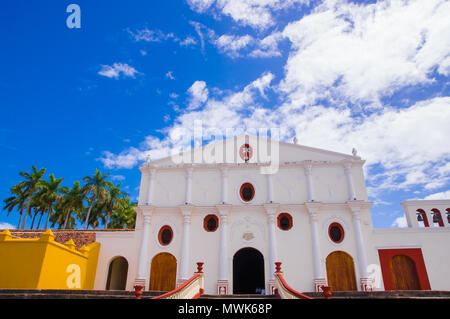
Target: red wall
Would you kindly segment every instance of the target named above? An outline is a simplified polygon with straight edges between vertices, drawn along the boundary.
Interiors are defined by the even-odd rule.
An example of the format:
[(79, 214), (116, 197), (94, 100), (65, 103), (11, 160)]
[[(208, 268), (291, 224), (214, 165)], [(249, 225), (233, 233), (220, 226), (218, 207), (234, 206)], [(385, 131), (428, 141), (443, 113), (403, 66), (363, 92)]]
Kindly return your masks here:
[(419, 248), (412, 248), (406, 249), (382, 249), (378, 250), (380, 261), (384, 284), (385, 290), (393, 290), (393, 285), (391, 272), (390, 267), (390, 262), (393, 257), (397, 255), (404, 255), (409, 257), (413, 260), (415, 264), (420, 285), (422, 290), (431, 290), (431, 289), (426, 269), (421, 249)]

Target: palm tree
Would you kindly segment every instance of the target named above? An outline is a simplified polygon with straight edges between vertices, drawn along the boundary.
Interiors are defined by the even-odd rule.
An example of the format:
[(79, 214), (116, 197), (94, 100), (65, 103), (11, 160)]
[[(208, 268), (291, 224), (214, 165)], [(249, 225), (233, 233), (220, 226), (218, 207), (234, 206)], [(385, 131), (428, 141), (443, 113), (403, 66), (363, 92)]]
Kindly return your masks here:
[(113, 210), (111, 217), (111, 221), (109, 224), (110, 227), (116, 229), (132, 229), (135, 227), (136, 213), (133, 207), (137, 207), (137, 203), (130, 203), (130, 198), (127, 196), (119, 200), (119, 206)]
[(33, 229), (36, 215), (39, 213), (39, 208), (40, 204), (39, 202), (40, 192), (42, 192), (42, 188), (40, 188), (34, 195), (32, 198), (31, 210), (29, 211), (34, 210), (33, 217), (30, 229)]
[(45, 229), (47, 229), (50, 216), (53, 215), (54, 210), (57, 202), (61, 196), (59, 193), (60, 186), (64, 178), (56, 179), (53, 174), (51, 174), (48, 181), (41, 181), (42, 186), (41, 186), (43, 190), (39, 197), (39, 201), (42, 205), (43, 209), (47, 212), (47, 218), (45, 226)]
[(60, 190), (63, 194), (63, 205), (65, 213), (65, 218), (63, 226), (63, 229), (67, 229), (68, 224), (71, 219), (72, 212), (81, 212), (84, 207), (84, 200), (86, 196), (84, 190), (80, 186), (80, 181), (74, 181), (72, 189), (65, 187)]
[(27, 207), (25, 215), (23, 221), (22, 225), (22, 229), (26, 228), (25, 227), (27, 216), (30, 215), (31, 217), (31, 205), (34, 194), (38, 191), (41, 185), (43, 175), (44, 175), (46, 170), (47, 169), (43, 168), (38, 171), (35, 166), (32, 166), (32, 171), (30, 175), (28, 172), (21, 172), (18, 174), (27, 180), (20, 182), (17, 186), (21, 188), (26, 194), (27, 198)]
[(86, 181), (85, 187), (86, 195), (91, 194), (91, 198), (87, 200), (89, 201), (89, 206), (86, 217), (85, 222), (84, 228), (87, 229), (88, 227), (91, 211), (95, 202), (97, 201), (101, 201), (105, 198), (106, 188), (108, 183), (106, 179), (110, 174), (103, 175), (97, 168), (94, 176), (87, 176), (83, 177), (83, 180)]
[[(64, 197), (63, 195), (59, 195), (59, 197), (55, 203), (54, 206), (53, 214), (50, 216), (50, 220), (49, 220), (51, 223), (50, 228), (54, 228), (56, 223), (57, 225), (58, 223), (58, 228), (61, 229), (63, 225), (65, 216), (66, 216), (66, 211), (67, 209), (64, 202)], [(62, 192), (61, 190), (60, 188), (60, 192)]]
[(115, 186), (112, 182), (108, 182), (107, 191), (108, 189), (107, 196), (107, 197), (105, 201), (107, 214), (106, 215), (105, 227), (103, 228), (107, 229), (108, 228), (108, 224), (111, 217), (111, 215), (114, 209), (118, 208), (120, 204), (120, 200), (127, 194), (122, 192), (120, 189), (121, 183)]
[(9, 197), (3, 201), (5, 205), (3, 209), (6, 209), (8, 212), (7, 216), (10, 216), (9, 215), (13, 209), (17, 207), (17, 208), (20, 212), (20, 216), (19, 221), (17, 228), (18, 229), (20, 229), (20, 227), (22, 220), (23, 211), (25, 207), (25, 203), (27, 198), (26, 194), (21, 188), (16, 185), (11, 188), (11, 193), (15, 195), (10, 197)]

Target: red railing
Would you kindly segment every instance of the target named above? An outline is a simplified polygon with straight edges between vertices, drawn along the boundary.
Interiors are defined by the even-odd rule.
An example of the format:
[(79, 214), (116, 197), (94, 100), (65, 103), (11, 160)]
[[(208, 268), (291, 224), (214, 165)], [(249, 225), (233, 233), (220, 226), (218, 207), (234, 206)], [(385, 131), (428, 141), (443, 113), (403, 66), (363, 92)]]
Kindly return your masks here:
[(202, 270), (203, 264), (202, 262), (198, 262), (197, 265), (197, 272), (189, 279), (181, 285), (173, 290), (162, 295), (151, 298), (154, 299), (167, 299), (171, 298), (176, 299), (181, 299), (176, 297), (183, 295), (183, 291), (191, 288), (191, 286), (198, 282), (199, 288), (198, 287), (198, 292), (191, 297), (191, 299), (196, 299), (200, 297), (204, 292), (203, 285), (203, 275), (204, 275)]
[(284, 278), (283, 273), (281, 270), (281, 262), (275, 262), (276, 266), (275, 279), (276, 277), (276, 287), (277, 285), (276, 293), (280, 298), (284, 297), (280, 295), (280, 289), (282, 290), (281, 294), (285, 295), (284, 298), (294, 299), (314, 299), (310, 297), (300, 293), (289, 286)]

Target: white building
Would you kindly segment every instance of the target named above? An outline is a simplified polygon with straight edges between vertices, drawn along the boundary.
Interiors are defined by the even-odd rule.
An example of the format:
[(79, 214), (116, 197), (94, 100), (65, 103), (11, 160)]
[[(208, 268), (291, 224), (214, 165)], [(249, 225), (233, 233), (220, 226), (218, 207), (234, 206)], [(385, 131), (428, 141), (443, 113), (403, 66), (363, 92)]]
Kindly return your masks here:
[(254, 293), (263, 288), (268, 295), (272, 292), (275, 267), (274, 262), (279, 261), (283, 263), (284, 276), (291, 287), (301, 292), (318, 290), (318, 286), (329, 283), (333, 290), (376, 290), (419, 289), (450, 290), (450, 229), (449, 224), (450, 200), (434, 201), (406, 201), (402, 203), (408, 224), (408, 228), (373, 229), (363, 170), (364, 161), (354, 153), (349, 155), (303, 146), (292, 143), (276, 142), (259, 137), (241, 136), (195, 149), (177, 157), (170, 157), (146, 163), (140, 168), (142, 174), (135, 232), (97, 232), (97, 239), (101, 247), (94, 289), (110, 289), (125, 288), (131, 291), (136, 283), (145, 285), (146, 290), (170, 290), (192, 276), (196, 269), (196, 262), (204, 262), (205, 292), (211, 294)]

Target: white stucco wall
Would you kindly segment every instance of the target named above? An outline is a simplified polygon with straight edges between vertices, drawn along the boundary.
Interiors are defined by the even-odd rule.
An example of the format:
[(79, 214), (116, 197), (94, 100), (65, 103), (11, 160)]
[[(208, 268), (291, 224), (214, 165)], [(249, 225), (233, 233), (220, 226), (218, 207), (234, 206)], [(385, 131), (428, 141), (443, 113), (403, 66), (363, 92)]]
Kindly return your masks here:
[[(410, 227), (405, 229), (373, 229), (363, 170), (364, 161), (357, 157), (280, 142), (280, 167), (273, 177), (273, 201), (277, 206), (276, 215), (282, 212), (289, 213), (293, 219), (293, 226), (288, 232), (275, 227), (277, 260), (282, 262), (285, 277), (290, 286), (299, 291), (312, 291), (314, 267), (312, 257), (311, 219), (305, 204), (308, 199), (307, 177), (304, 170), (307, 165), (312, 165), (311, 177), (314, 201), (320, 204), (318, 219), (320, 258), (323, 273), (326, 277), (326, 256), (335, 251), (346, 251), (354, 260), (356, 280), (359, 288), (360, 266), (352, 213), (349, 208), (349, 190), (344, 165), (349, 164), (356, 200), (352, 203), (360, 206), (359, 217), (366, 262), (369, 267), (376, 267), (380, 265), (378, 249), (421, 248), (432, 289), (450, 289), (450, 253), (446, 246), (450, 238), (450, 228), (447, 221), (444, 228), (419, 229), (414, 221), (416, 208), (421, 205), (428, 212), (437, 207), (446, 219), (445, 209), (450, 207), (450, 202), (408, 202), (403, 203)], [(222, 164), (212, 165), (174, 165), (169, 158), (149, 163), (149, 167), (141, 166), (142, 176), (136, 230), (131, 232), (97, 232), (97, 241), (101, 243), (101, 247), (94, 289), (105, 289), (109, 261), (116, 256), (124, 256), (129, 263), (127, 289), (132, 290), (137, 273), (143, 226), (142, 212), (151, 210), (150, 239), (148, 247), (148, 258), (145, 262), (147, 285), (149, 281), (151, 259), (160, 252), (170, 252), (177, 260), (177, 278), (180, 277), (180, 265), (182, 252), (183, 220), (180, 208), (186, 203), (187, 169), (192, 167), (192, 187), (188, 269), (191, 275), (196, 271), (196, 262), (204, 262), (205, 282), (205, 293), (215, 294), (219, 275), (220, 226), (215, 232), (206, 232), (203, 227), (203, 218), (210, 213), (219, 216), (217, 205), (221, 205), (222, 193)], [(271, 266), (269, 262), (269, 228), (267, 212), (264, 206), (269, 199), (267, 175), (261, 173), (258, 164), (246, 164), (237, 156), (236, 163), (227, 166), (227, 204), (232, 205), (228, 215), (227, 252), (228, 280), (232, 291), (233, 256), (240, 248), (253, 247), (264, 255), (266, 284), (270, 276)], [(328, 235), (328, 226), (333, 222), (339, 222), (344, 228), (344, 240), (338, 244), (331, 241)], [(158, 232), (163, 225), (169, 225), (175, 234), (169, 246), (162, 246), (158, 241)], [(239, 189), (244, 182), (251, 182), (255, 189), (255, 197), (247, 204), (239, 197)], [(152, 206), (146, 206), (147, 201), (150, 169), (155, 169)], [(385, 289), (381, 279), (378, 289)], [(240, 140), (233, 149), (239, 148)]]

